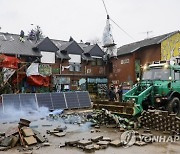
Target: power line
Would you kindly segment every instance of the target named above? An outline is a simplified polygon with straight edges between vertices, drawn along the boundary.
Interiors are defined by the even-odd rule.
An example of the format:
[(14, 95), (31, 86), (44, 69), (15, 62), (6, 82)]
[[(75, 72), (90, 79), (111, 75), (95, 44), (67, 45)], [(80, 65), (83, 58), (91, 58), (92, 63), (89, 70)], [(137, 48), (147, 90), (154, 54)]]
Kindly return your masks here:
[(104, 6), (108, 19), (110, 19), (117, 27), (121, 29), (121, 31), (122, 31), (128, 36), (132, 39), (135, 40), (130, 34), (127, 33), (129, 32), (127, 32), (122, 28), (113, 20), (110, 18), (105, 4), (104, 0), (102, 0)]
[(134, 38), (129, 34), (127, 33), (129, 32), (127, 32), (116, 23), (115, 21), (110, 18), (111, 21), (119, 28), (127, 35), (132, 39), (135, 40), (135, 38)]
[(105, 4), (104, 0), (102, 0), (102, 1), (104, 5), (105, 10), (107, 15), (109, 15)]

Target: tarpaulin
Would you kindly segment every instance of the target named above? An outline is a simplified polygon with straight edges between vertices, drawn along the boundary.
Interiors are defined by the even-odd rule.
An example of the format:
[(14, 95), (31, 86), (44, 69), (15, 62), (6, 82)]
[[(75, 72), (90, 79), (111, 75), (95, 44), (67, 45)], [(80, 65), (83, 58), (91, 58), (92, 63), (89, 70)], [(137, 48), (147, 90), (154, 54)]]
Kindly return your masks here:
[(0, 67), (10, 68), (14, 69), (18, 69), (18, 63), (20, 63), (20, 60), (18, 58), (9, 56), (6, 56), (2, 54), (0, 56)]
[(27, 76), (36, 75), (40, 75), (39, 70), (38, 72), (39, 63), (33, 63), (27, 68), (26, 73)]
[(102, 43), (103, 41), (103, 46), (109, 46), (115, 43), (114, 42), (114, 41), (111, 29), (111, 27), (109, 19), (107, 19), (105, 28), (104, 29)]
[(50, 80), (49, 76), (45, 76), (45, 75), (40, 73), (39, 70), (39, 63), (32, 63), (28, 68), (26, 72), (27, 77), (27, 81), (30, 85), (37, 86), (45, 86), (45, 87), (49, 86)]
[(117, 56), (117, 48), (115, 42), (114, 44), (113, 34), (112, 36), (112, 32), (111, 28), (112, 30), (110, 23), (109, 18), (107, 18), (106, 25), (104, 29), (102, 41), (103, 45), (103, 47), (107, 48), (105, 50), (106, 53), (112, 57)]
[(29, 85), (38, 86), (43, 86), (48, 87), (50, 82), (50, 80), (49, 76), (43, 77), (45, 76), (37, 75), (32, 75), (27, 77), (27, 83), (28, 81)]
[(20, 83), (26, 76), (26, 74), (18, 74), (18, 76), (16, 78), (15, 76), (12, 82), (14, 84)]

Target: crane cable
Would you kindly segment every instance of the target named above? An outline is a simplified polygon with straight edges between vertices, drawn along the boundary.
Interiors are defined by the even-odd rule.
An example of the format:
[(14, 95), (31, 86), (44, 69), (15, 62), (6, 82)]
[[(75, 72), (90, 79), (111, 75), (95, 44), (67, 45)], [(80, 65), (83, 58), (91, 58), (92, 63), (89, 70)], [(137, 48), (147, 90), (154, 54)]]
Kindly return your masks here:
[(104, 0), (102, 0), (106, 13), (110, 20), (122, 31), (128, 36), (132, 39), (135, 40), (132, 36), (121, 27), (113, 20), (110, 18), (105, 4)]

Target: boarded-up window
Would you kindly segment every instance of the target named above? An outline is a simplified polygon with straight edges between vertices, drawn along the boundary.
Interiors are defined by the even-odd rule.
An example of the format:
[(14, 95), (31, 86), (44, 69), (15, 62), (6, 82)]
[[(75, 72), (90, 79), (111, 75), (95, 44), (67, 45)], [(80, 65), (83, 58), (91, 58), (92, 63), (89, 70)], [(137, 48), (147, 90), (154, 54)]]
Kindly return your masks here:
[(55, 63), (55, 53), (53, 52), (49, 52), (41, 51), (42, 56), (41, 59), (41, 63)]
[(81, 63), (81, 55), (69, 54), (69, 57), (72, 58), (68, 61), (71, 63)]

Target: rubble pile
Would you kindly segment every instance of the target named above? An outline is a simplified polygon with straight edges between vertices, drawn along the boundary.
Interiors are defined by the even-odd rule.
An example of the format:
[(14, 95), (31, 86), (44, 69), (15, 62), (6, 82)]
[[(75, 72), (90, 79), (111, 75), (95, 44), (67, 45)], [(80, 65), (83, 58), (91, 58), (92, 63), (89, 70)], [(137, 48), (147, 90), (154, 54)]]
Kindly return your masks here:
[(76, 140), (65, 142), (65, 146), (68, 147), (75, 147), (81, 149), (86, 152), (94, 152), (96, 150), (104, 149), (108, 148), (108, 146), (118, 147), (123, 146), (123, 143), (119, 140), (121, 139), (111, 140), (109, 137), (97, 136), (95, 137), (94, 137), (90, 139), (85, 140), (85, 139), (80, 140)]
[[(108, 148), (109, 146), (116, 147), (128, 147), (133, 145), (142, 146), (146, 145), (150, 143), (157, 142), (161, 141), (162, 137), (157, 135), (157, 137), (153, 134), (151, 130), (162, 131), (170, 136), (167, 136), (167, 141), (171, 141), (175, 142), (180, 132), (180, 118), (174, 114), (170, 114), (166, 111), (152, 110), (144, 111), (138, 119), (129, 119), (116, 114), (112, 113), (105, 109), (100, 109), (102, 110), (97, 110), (85, 112), (62, 113), (54, 114), (50, 113), (46, 120), (53, 121), (49, 124), (43, 123), (42, 127), (56, 126), (52, 129), (46, 129), (46, 134), (53, 136), (56, 140), (65, 141), (62, 143), (58, 144), (59, 148), (66, 147), (74, 147), (82, 150), (86, 152), (93, 152), (97, 150), (104, 149)], [(13, 128), (9, 128), (4, 134), (4, 132), (0, 133), (0, 151), (4, 151), (14, 147), (18, 145), (18, 150), (32, 152), (33, 148), (38, 149), (44, 146), (50, 146), (50, 144), (45, 136), (42, 136), (40, 132), (36, 131), (35, 129), (39, 125), (29, 126), (31, 122), (25, 119), (20, 119), (20, 120), (17, 126)], [(67, 140), (70, 136), (74, 136), (75, 133), (80, 133), (85, 130), (90, 130), (89, 137), (79, 138), (79, 135), (76, 139), (78, 140), (71, 139)], [(117, 133), (120, 134), (114, 137), (102, 136), (105, 131), (109, 130), (106, 128), (115, 128), (115, 134)], [(139, 130), (141, 126), (144, 128)], [(72, 126), (67, 124), (74, 124)], [(42, 120), (46, 118), (40, 118)], [(96, 134), (98, 136), (93, 136)], [(53, 141), (52, 137), (50, 137), (52, 140)], [(104, 132), (101, 130), (105, 130)]]
[(119, 128), (128, 129), (134, 129), (139, 128), (139, 124), (138, 121), (131, 120), (127, 118), (121, 117), (120, 115), (114, 114), (109, 111), (105, 109), (100, 109), (102, 110), (95, 110), (90, 112), (86, 112), (76, 113), (77, 112), (69, 113), (70, 114), (63, 113), (58, 115), (50, 114), (48, 118), (48, 119), (57, 120), (61, 119), (63, 120), (65, 124), (76, 124), (80, 125), (85, 123), (87, 122), (91, 122), (93, 127), (94, 126), (96, 125), (96, 127), (104, 125), (108, 127), (111, 126)]
[[(0, 133), (0, 151), (4, 151), (14, 147), (17, 145), (21, 145), (22, 146), (24, 151), (31, 149), (33, 149), (28, 147), (32, 145), (37, 145), (39, 143), (43, 143), (48, 142), (47, 138), (46, 138), (40, 134), (41, 133), (29, 127), (30, 121), (25, 119), (20, 119), (19, 123), (17, 127), (11, 128), (4, 133)], [(21, 148), (20, 151), (22, 150)]]
[[(153, 143), (153, 139), (152, 141), (151, 138), (153, 135), (151, 132), (151, 131), (146, 132), (147, 130), (143, 132), (145, 133), (140, 134), (138, 131), (132, 131), (134, 133), (131, 133), (131, 131), (126, 133), (124, 134), (124, 138), (120, 135), (119, 137), (115, 139), (111, 139), (110, 137), (105, 137), (101, 135), (93, 137), (88, 139), (76, 140), (69, 141), (59, 145), (60, 148), (65, 147), (74, 147), (80, 149), (81, 149), (86, 152), (94, 152), (97, 150), (105, 149), (111, 146), (112, 147), (118, 148), (121, 147), (129, 147), (134, 145), (137, 146), (143, 146), (148, 144)], [(128, 140), (128, 133), (130, 138)]]
[(62, 121), (66, 124), (82, 124), (87, 122), (88, 121), (88, 117), (91, 116), (92, 112), (77, 112), (69, 113), (65, 113), (61, 112), (63, 113), (57, 114), (50, 113), (48, 117), (47, 116), (47, 120), (64, 120)]
[(46, 130), (46, 133), (50, 135), (53, 135), (59, 137), (64, 137), (66, 135), (66, 131), (64, 131), (68, 128), (65, 126), (63, 127), (59, 126), (58, 127), (52, 130)]
[(59, 116), (63, 119), (63, 120), (65, 124), (82, 124), (86, 122), (87, 122), (87, 115), (91, 113), (72, 113), (70, 114), (63, 114)]
[(168, 113), (168, 111), (154, 110), (147, 110), (149, 111), (144, 111), (139, 118), (139, 119), (141, 123), (142, 127), (147, 128), (153, 129), (157, 131), (163, 131), (164, 133), (171, 134), (180, 134), (180, 118), (175, 115), (177, 114)]
[(86, 112), (76, 113), (77, 112), (67, 114), (63, 113), (58, 115), (50, 114), (49, 117), (50, 119), (57, 120), (61, 119), (63, 120), (65, 124), (76, 124), (80, 125), (85, 123), (87, 122), (91, 122), (92, 124), (92, 126), (97, 126), (95, 127), (103, 126), (121, 128), (125, 130), (126, 129), (138, 129), (140, 126), (138, 121), (131, 120), (127, 118), (125, 118), (119, 115), (111, 113), (111, 112), (105, 109), (100, 109), (102, 110), (95, 110), (90, 112)]
[(92, 118), (90, 119), (89, 120), (95, 124), (98, 125), (107, 125), (105, 126), (113, 125), (118, 128), (129, 129), (135, 129), (139, 128), (139, 123), (137, 121), (131, 120), (127, 118), (121, 117), (120, 115), (114, 114), (109, 111), (105, 109), (101, 109), (103, 110), (95, 110), (92, 115)]

